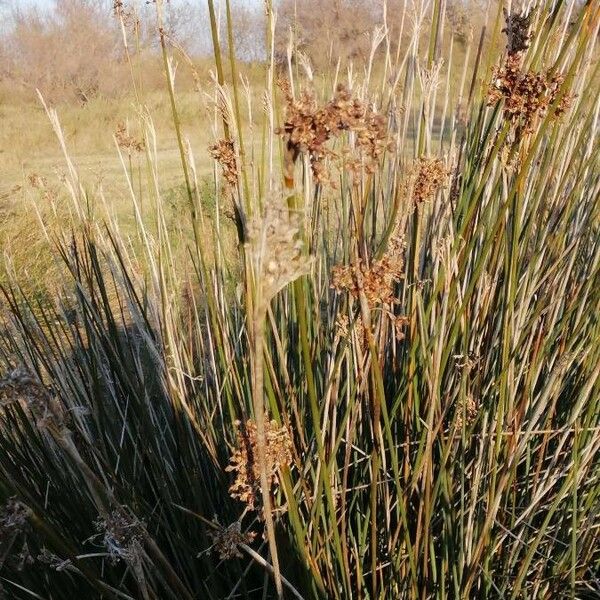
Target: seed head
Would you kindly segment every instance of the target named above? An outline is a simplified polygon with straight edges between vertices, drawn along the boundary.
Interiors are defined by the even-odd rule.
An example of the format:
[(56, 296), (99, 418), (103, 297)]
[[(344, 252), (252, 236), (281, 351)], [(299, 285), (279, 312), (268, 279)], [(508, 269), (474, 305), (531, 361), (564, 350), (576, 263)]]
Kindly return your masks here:
[(145, 147), (145, 143), (143, 139), (139, 140), (129, 134), (128, 127), (124, 122), (120, 122), (117, 126), (115, 134), (115, 138), (119, 147), (124, 150), (130, 155), (135, 152), (138, 153), (143, 151)]
[(428, 158), (422, 157), (416, 163), (413, 172), (414, 184), (412, 194), (413, 202), (417, 205), (434, 198), (439, 189), (443, 188), (447, 183), (450, 172), (440, 158)]
[(286, 139), (285, 171), (286, 181), (293, 180), (293, 165), (301, 151), (309, 155), (312, 172), (317, 182), (321, 183), (329, 180), (325, 163), (327, 158), (338, 156), (325, 144), (348, 130), (355, 134), (355, 143), (358, 154), (367, 172), (374, 172), (377, 164), (384, 152), (392, 147), (388, 138), (385, 118), (370, 106), (357, 98), (352, 98), (350, 91), (340, 84), (332, 100), (319, 108), (314, 93), (304, 90), (298, 99), (293, 98), (288, 89), (284, 90), (287, 102), (286, 122), (276, 132)]
[(349, 265), (337, 265), (332, 270), (332, 287), (339, 292), (345, 291), (350, 293), (354, 298), (358, 299), (362, 290), (365, 294), (368, 304), (372, 308), (382, 304), (391, 304), (395, 303), (394, 292), (394, 284), (400, 280), (402, 275), (403, 261), (402, 257), (388, 252), (381, 259), (374, 261), (369, 265), (360, 259), (356, 262)]
[(117, 508), (104, 519), (100, 518), (95, 522), (95, 527), (101, 537), (103, 543), (113, 563), (115, 563), (122, 559), (128, 562), (138, 561), (141, 558), (144, 529), (143, 524), (135, 518), (130, 516), (123, 508)]
[[(493, 82), (488, 91), (488, 105), (492, 105), (501, 100), (504, 100), (504, 118), (510, 122), (515, 128), (515, 142), (519, 140), (524, 133), (532, 133), (536, 119), (545, 115), (558, 96), (564, 79), (564, 75), (545, 72), (526, 71), (522, 70), (520, 54), (508, 54), (504, 64), (499, 67), (495, 67), (493, 73)], [(560, 117), (570, 106), (573, 96), (569, 94), (564, 94), (554, 111), (553, 117)]]
[(16, 532), (22, 531), (25, 527), (31, 511), (26, 505), (18, 501), (16, 497), (11, 497), (0, 510), (0, 539), (6, 535)]
[(256, 281), (261, 287), (263, 303), (267, 303), (288, 284), (310, 271), (313, 260), (303, 249), (304, 245), (300, 233), (300, 215), (292, 213), (286, 207), (269, 204), (262, 215), (249, 220), (247, 227), (247, 240), (246, 247), (248, 255), (251, 261)]
[(213, 551), (219, 554), (220, 560), (225, 560), (235, 558), (242, 558), (243, 555), (238, 547), (242, 544), (249, 544), (253, 542), (257, 534), (251, 531), (245, 532), (241, 532), (241, 522), (237, 521), (226, 527), (221, 526), (215, 517), (212, 521), (219, 527), (214, 531), (209, 531), (208, 534), (213, 543)]
[(66, 429), (63, 409), (58, 399), (54, 396), (49, 388), (42, 384), (36, 376), (24, 368), (17, 368), (0, 379), (0, 406), (7, 406), (14, 403), (21, 402), (29, 409), (36, 420), (39, 429), (46, 429), (58, 434), (62, 435)]
[[(258, 454), (257, 429), (254, 421), (248, 420), (242, 429), (240, 421), (236, 421), (237, 448), (230, 458), (230, 464), (225, 471), (236, 473), (236, 478), (229, 490), (231, 496), (238, 499), (246, 504), (250, 510), (255, 510), (260, 501), (261, 495), (260, 479), (261, 475), (257, 459)], [(279, 427), (274, 420), (265, 419), (266, 457), (267, 479), (271, 487), (278, 483), (278, 471), (283, 466), (291, 464), (292, 456), (292, 441), (286, 425)]]
[(458, 404), (455, 409), (456, 413), (455, 418), (457, 428), (462, 428), (463, 423), (468, 426), (475, 422), (478, 414), (478, 407), (472, 395), (468, 394)]
[(504, 7), (505, 26), (502, 32), (507, 34), (507, 52), (514, 55), (522, 53), (529, 48), (531, 37), (529, 32), (533, 15), (533, 10), (528, 13), (513, 11), (510, 14)]
[(231, 188), (236, 188), (238, 181), (238, 170), (234, 142), (230, 139), (220, 139), (211, 146), (210, 145), (209, 151), (211, 155), (221, 166), (224, 179)]

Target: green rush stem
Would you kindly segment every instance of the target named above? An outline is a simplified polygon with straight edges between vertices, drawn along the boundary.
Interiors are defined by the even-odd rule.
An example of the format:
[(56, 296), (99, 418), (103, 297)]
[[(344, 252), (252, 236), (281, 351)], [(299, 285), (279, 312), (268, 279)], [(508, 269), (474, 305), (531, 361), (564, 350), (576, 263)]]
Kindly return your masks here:
[[(262, 298), (255, 298), (255, 306), (252, 325), (254, 332), (254, 353), (252, 385), (252, 392), (257, 434), (258, 463), (263, 504), (263, 514), (265, 521), (273, 570), (273, 575), (278, 598), (283, 598), (283, 591), (271, 504), (270, 493), (270, 486), (267, 471), (266, 449), (267, 445), (265, 425), (264, 378), (264, 332), (266, 313)], [(258, 294), (260, 294), (260, 283), (256, 288)]]
[[(216, 68), (217, 72), (217, 80), (220, 86), (224, 87), (224, 76), (221, 53), (215, 9), (213, 0), (207, 0), (209, 12), (209, 16), (211, 28), (211, 35)], [(225, 138), (230, 139), (230, 129), (225, 114), (222, 115), (224, 134)]]
[(312, 358), (309, 345), (307, 316), (308, 312), (306, 302), (304, 277), (293, 282), (293, 288), (297, 314), (301, 349), (304, 365), (312, 419), (319, 460), (321, 464), (321, 477), (330, 515), (330, 521), (333, 532), (334, 542), (337, 558), (345, 575), (343, 582), (345, 593), (349, 598), (350, 590), (349, 574), (345, 570), (334, 502), (330, 482), (330, 473), (324, 446), (320, 421), (320, 413), (312, 364)]
[[(333, 536), (337, 559), (344, 574), (343, 583), (346, 596), (350, 596), (350, 576), (345, 567), (335, 507), (330, 483), (330, 472), (327, 460), (320, 421), (320, 412), (309, 341), (307, 316), (309, 312), (306, 302), (306, 277), (301, 277), (292, 283), (298, 323), (301, 351), (306, 377), (307, 388), (319, 460), (321, 464), (320, 476), (323, 486), (330, 515), (330, 522), (333, 532)], [(288, 198), (288, 205), (291, 210), (298, 210), (298, 197), (292, 193)]]
[(181, 124), (177, 108), (172, 78), (169, 63), (163, 26), (162, 5), (162, 0), (157, 1), (157, 11), (159, 30), (159, 36), (163, 61), (167, 82), (167, 86), (171, 109), (183, 173), (192, 216), (194, 223), (197, 217), (192, 188), (190, 180), (189, 170), (185, 153), (181, 128)]
[(230, 5), (230, 0), (226, 0), (227, 31), (228, 39), (228, 50), (230, 63), (232, 84), (234, 100), (234, 106), (239, 144), (239, 149), (241, 168), (247, 209), (249, 209), (251, 200), (249, 190), (244, 143), (243, 137), (238, 84), (237, 63), (235, 53), (235, 44), (233, 34), (233, 24)]

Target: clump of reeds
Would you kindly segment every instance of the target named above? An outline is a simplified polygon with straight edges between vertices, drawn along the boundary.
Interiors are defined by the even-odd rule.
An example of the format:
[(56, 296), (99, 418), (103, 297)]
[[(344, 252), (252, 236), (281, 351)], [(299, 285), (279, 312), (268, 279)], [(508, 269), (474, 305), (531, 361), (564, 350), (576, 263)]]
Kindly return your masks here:
[[(393, 599), (595, 597), (599, 593), (600, 529), (598, 519), (600, 356), (600, 270), (598, 132), (597, 55), (600, 5), (538, 2), (537, 12), (507, 14), (503, 39), (501, 5), (478, 36), (455, 46), (441, 1), (406, 4), (406, 27), (413, 26), (410, 43), (395, 50), (387, 29), (376, 30), (362, 79), (352, 67), (304, 77), (290, 57), (283, 100), (275, 89), (274, 10), (267, 2), (268, 56), (264, 91), (240, 90), (231, 5), (226, 16), (227, 56), (222, 55), (218, 14), (209, 0), (216, 64), (215, 101), (204, 106), (217, 140), (208, 152), (223, 172), (212, 180), (210, 202), (201, 195), (200, 173), (179, 121), (169, 42), (162, 27), (162, 1), (156, 1), (157, 23), (189, 217), (177, 206), (177, 232), (167, 224), (154, 143), (136, 147), (122, 130), (120, 147), (144, 155), (147, 181), (134, 184), (129, 164), (123, 173), (132, 196), (136, 236), (128, 236), (111, 220), (99, 226), (54, 112), (48, 111), (68, 161), (65, 182), (75, 207), (74, 236), (57, 242), (61, 287), (76, 317), (67, 318), (62, 304), (37, 302), (13, 280), (2, 289), (7, 310), (0, 341), (0, 453), (0, 581), (13, 597), (92, 598), (214, 598)], [(235, 205), (237, 232), (222, 218), (222, 185)], [(155, 139), (146, 115), (140, 123), (144, 141)], [(141, 204), (152, 198), (152, 220), (143, 219)]]

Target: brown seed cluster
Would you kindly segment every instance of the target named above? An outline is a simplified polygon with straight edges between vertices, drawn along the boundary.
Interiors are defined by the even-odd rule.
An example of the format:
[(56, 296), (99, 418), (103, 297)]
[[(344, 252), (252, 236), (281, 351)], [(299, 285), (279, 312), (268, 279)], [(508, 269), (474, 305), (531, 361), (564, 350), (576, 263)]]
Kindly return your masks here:
[(237, 521), (226, 527), (222, 527), (215, 518), (213, 522), (218, 525), (218, 529), (208, 532), (209, 537), (212, 539), (214, 552), (218, 553), (221, 560), (225, 560), (235, 558), (241, 558), (244, 556), (238, 547), (242, 544), (249, 544), (253, 542), (257, 534), (251, 531), (245, 532), (241, 532), (241, 522)]
[[(368, 348), (369, 340), (367, 333), (361, 314), (358, 314), (351, 324), (347, 315), (340, 314), (336, 318), (335, 324), (337, 331), (337, 335), (341, 338), (351, 340), (355, 333), (357, 342), (363, 352)], [(405, 330), (407, 325), (410, 321), (409, 317), (402, 315), (396, 315), (390, 311), (387, 311), (387, 315), (390, 320), (393, 329), (394, 337), (399, 341), (405, 338)]]
[[(237, 447), (230, 459), (230, 464), (225, 471), (235, 472), (236, 477), (234, 482), (229, 489), (231, 496), (245, 503), (250, 510), (255, 510), (260, 503), (261, 493), (260, 478), (261, 474), (258, 462), (258, 451), (257, 428), (254, 421), (248, 420), (242, 429), (240, 421), (235, 422), (236, 427)], [(279, 427), (274, 420), (265, 419), (266, 455), (267, 478), (271, 487), (278, 483), (278, 471), (283, 466), (291, 464), (292, 458), (292, 441), (286, 425)]]
[(468, 427), (476, 420), (478, 413), (478, 407), (472, 395), (468, 394), (465, 398), (458, 403), (456, 410), (455, 420), (457, 428), (462, 428), (464, 423)]
[(61, 436), (66, 429), (63, 408), (58, 400), (46, 386), (42, 384), (36, 376), (25, 369), (17, 368), (0, 379), (0, 407), (19, 402), (29, 409), (36, 420), (39, 429), (46, 429)]
[(238, 181), (238, 169), (234, 143), (232, 139), (221, 139), (209, 147), (209, 151), (212, 157), (221, 165), (224, 178), (227, 183), (231, 188), (236, 188)]
[(371, 309), (381, 304), (391, 304), (395, 303), (394, 292), (394, 284), (400, 280), (402, 275), (403, 261), (401, 257), (388, 253), (378, 260), (374, 261), (369, 265), (360, 259), (356, 262), (349, 265), (337, 265), (332, 270), (332, 286), (337, 292), (347, 291), (357, 300), (363, 292)]
[(389, 316), (391, 320), (394, 331), (394, 334), (397, 340), (402, 341), (406, 336), (406, 328), (410, 322), (410, 317), (403, 315), (398, 315), (390, 314)]
[(421, 157), (416, 163), (414, 169), (414, 183), (412, 193), (413, 203), (417, 205), (434, 198), (439, 189), (443, 188), (447, 183), (450, 172), (446, 167), (442, 159), (436, 158), (431, 158)]
[[(494, 81), (488, 92), (488, 104), (492, 105), (500, 100), (504, 100), (504, 118), (511, 122), (512, 126), (517, 126), (520, 134), (532, 132), (537, 118), (545, 115), (550, 105), (555, 102), (565, 77), (559, 73), (551, 75), (547, 72), (522, 71), (522, 57), (517, 54), (508, 54), (504, 65), (494, 68)], [(572, 101), (572, 95), (565, 94), (555, 108), (554, 116), (559, 117), (569, 108)]]
[(27, 520), (31, 512), (29, 508), (12, 496), (0, 510), (0, 541), (6, 536), (11, 536), (15, 533), (22, 531), (27, 523)]
[(139, 140), (130, 135), (127, 127), (124, 122), (120, 122), (117, 126), (115, 134), (115, 138), (119, 147), (124, 150), (129, 154), (142, 152), (145, 148), (145, 144), (144, 140)]
[(374, 172), (379, 161), (384, 152), (392, 147), (388, 138), (385, 118), (362, 100), (353, 97), (345, 86), (340, 85), (331, 101), (320, 108), (313, 92), (303, 91), (298, 99), (293, 98), (288, 88), (284, 88), (287, 104), (286, 122), (275, 132), (286, 138), (286, 179), (293, 180), (293, 165), (301, 152), (309, 155), (312, 172), (318, 183), (329, 180), (325, 162), (328, 157), (338, 157), (333, 151), (326, 146), (327, 142), (348, 131), (355, 133), (355, 144), (360, 162), (367, 172)]
[(510, 13), (503, 7), (505, 22), (505, 26), (502, 31), (507, 34), (507, 50), (509, 54), (518, 54), (526, 51), (529, 47), (531, 38), (530, 33), (531, 22), (533, 15), (532, 11), (527, 13), (515, 11)]
[(35, 189), (42, 189), (46, 187), (48, 183), (47, 178), (43, 176), (36, 173), (30, 173), (27, 178), (30, 186)]
[(369, 342), (362, 318), (359, 313), (351, 324), (348, 317), (349, 316), (341, 314), (337, 316), (335, 324), (336, 324), (337, 333), (342, 339), (351, 340), (353, 333), (356, 335), (357, 343), (363, 351), (366, 351)]
[[(529, 47), (530, 39), (529, 31), (532, 14), (510, 13), (505, 12), (506, 26), (503, 31), (507, 34), (507, 55), (503, 64), (494, 68), (493, 81), (488, 91), (488, 105), (492, 105), (503, 99), (504, 103), (503, 117), (515, 128), (514, 140), (518, 143), (524, 134), (532, 133), (537, 119), (543, 117), (558, 97), (565, 76), (559, 73), (552, 74), (548, 71), (537, 72), (532, 70), (525, 70), (523, 66), (524, 52)], [(554, 116), (559, 117), (568, 110), (572, 102), (573, 96), (565, 93), (554, 109)]]
[(102, 539), (102, 542), (106, 549), (113, 563), (117, 562), (121, 559), (130, 562), (137, 560), (141, 557), (144, 534), (144, 528), (142, 523), (135, 518), (131, 517), (123, 508), (117, 508), (104, 519), (98, 519), (95, 523), (95, 527)]

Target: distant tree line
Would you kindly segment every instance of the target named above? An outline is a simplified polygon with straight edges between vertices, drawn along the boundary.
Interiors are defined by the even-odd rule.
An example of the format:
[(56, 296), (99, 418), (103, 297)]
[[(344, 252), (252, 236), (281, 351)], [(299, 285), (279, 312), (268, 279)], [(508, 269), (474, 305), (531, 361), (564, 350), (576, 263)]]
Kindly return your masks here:
[[(117, 6), (136, 22), (128, 24), (129, 48), (144, 60), (156, 59), (156, 25), (153, 5), (141, 0), (55, 0), (50, 8), (45, 10), (11, 0), (0, 0), (3, 25), (0, 29), (0, 83), (4, 98), (10, 92), (30, 93), (39, 88), (49, 99), (87, 102), (93, 96), (120, 94), (128, 78), (120, 23), (114, 14)], [(412, 26), (428, 27), (430, 14), (418, 15), (419, 0), (341, 0), (276, 0), (276, 58), (281, 62), (302, 60), (317, 71), (337, 62), (361, 61), (369, 55), (374, 29), (386, 26), (397, 43), (401, 43), (401, 31), (408, 37)], [(165, 27), (169, 41), (195, 59), (208, 58), (212, 51), (208, 12), (202, 0), (180, 0), (165, 3)], [(264, 3), (241, 0), (230, 0), (234, 23), (233, 36), (237, 58), (248, 61), (260, 61), (266, 58), (266, 24)], [(481, 10), (481, 0), (446, 0), (447, 21), (458, 41), (464, 41), (469, 34), (476, 9)], [(224, 0), (216, 0), (222, 45), (226, 47)]]

